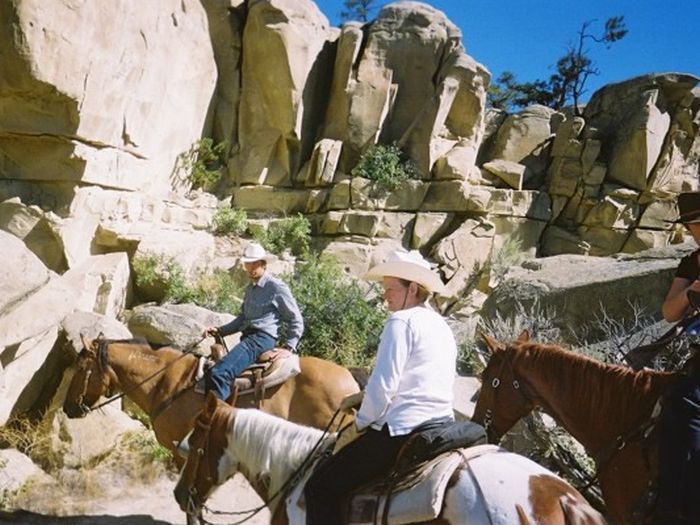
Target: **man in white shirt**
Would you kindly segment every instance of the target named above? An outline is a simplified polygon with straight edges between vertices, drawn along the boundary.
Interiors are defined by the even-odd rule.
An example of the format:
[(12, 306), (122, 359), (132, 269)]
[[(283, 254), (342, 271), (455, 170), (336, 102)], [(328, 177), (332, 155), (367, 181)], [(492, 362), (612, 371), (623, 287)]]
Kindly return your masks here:
[(341, 506), (343, 498), (362, 485), (390, 471), (399, 452), (413, 430), (429, 421), (451, 421), (453, 417), (453, 386), (456, 373), (456, 344), (451, 330), (443, 318), (429, 307), (427, 301), (432, 293), (442, 291), (444, 286), (439, 277), (417, 251), (394, 251), (386, 262), (376, 266), (365, 275), (366, 279), (383, 281), (384, 299), (392, 314), (385, 325), (379, 345), (375, 368), (370, 377), (353, 427), (348, 434), (360, 434), (319, 467), (306, 484), (307, 525), (339, 525), (343, 523)]

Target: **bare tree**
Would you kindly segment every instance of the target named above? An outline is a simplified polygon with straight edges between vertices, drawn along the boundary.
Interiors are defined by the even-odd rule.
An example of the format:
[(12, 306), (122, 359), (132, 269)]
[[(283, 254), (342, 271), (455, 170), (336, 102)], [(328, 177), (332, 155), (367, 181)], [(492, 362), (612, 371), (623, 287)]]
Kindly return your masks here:
[(575, 114), (580, 114), (579, 105), (582, 95), (586, 92), (585, 85), (591, 75), (599, 75), (600, 71), (595, 66), (587, 46), (588, 42), (601, 43), (608, 48), (615, 42), (621, 39), (628, 33), (623, 16), (615, 16), (607, 19), (603, 34), (595, 35), (589, 31), (595, 20), (584, 22), (578, 32), (577, 42), (570, 45), (565, 55), (557, 60), (556, 71), (547, 81), (541, 80), (525, 83), (518, 83), (511, 72), (506, 71), (496, 80), (489, 93), (489, 99), (493, 106), (507, 109), (510, 105), (522, 107), (535, 103), (546, 105), (555, 109), (560, 109), (569, 103), (573, 103)]

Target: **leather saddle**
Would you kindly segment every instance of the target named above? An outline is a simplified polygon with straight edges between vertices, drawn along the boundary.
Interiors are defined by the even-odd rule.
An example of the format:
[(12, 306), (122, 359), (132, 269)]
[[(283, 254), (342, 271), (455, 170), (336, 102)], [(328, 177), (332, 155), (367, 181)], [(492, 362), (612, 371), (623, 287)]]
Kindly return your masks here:
[[(246, 395), (254, 393), (258, 397), (264, 397), (264, 390), (281, 384), (300, 373), (299, 355), (283, 349), (272, 349), (261, 354), (256, 363), (245, 369), (239, 376), (234, 379), (233, 390), (237, 391), (238, 395)], [(196, 383), (195, 392), (204, 393), (203, 385), (204, 381), (203, 377), (207, 370), (217, 363), (211, 359), (206, 357), (201, 357), (198, 364), (198, 369), (195, 379)]]

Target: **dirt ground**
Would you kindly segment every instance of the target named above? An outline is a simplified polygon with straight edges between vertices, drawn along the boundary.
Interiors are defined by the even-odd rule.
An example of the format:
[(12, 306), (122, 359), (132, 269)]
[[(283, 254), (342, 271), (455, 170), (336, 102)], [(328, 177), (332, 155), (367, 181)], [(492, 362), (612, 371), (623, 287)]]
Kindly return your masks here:
[[(23, 497), (17, 510), (0, 510), (0, 523), (31, 525), (186, 525), (185, 517), (175, 501), (173, 491), (176, 481), (172, 476), (162, 476), (147, 485), (127, 483), (122, 479), (114, 478), (108, 488), (100, 479), (98, 490), (87, 495), (70, 494), (66, 495), (57, 491), (52, 495), (40, 487)], [(217, 511), (245, 510), (258, 507), (262, 502), (250, 487), (245, 479), (237, 475), (219, 488), (209, 500), (208, 506)], [(246, 516), (218, 515), (207, 513), (204, 518), (213, 523), (235, 523)], [(269, 523), (269, 511), (264, 510), (245, 523), (251, 525), (261, 525)]]

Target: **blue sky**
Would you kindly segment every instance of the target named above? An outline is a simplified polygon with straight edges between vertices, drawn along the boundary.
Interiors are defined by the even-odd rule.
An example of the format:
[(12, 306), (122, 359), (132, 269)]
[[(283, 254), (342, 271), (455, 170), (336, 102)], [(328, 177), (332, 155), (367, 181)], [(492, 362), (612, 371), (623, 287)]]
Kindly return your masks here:
[[(601, 74), (588, 80), (584, 101), (597, 89), (606, 84), (621, 81), (643, 74), (657, 72), (683, 72), (700, 76), (700, 39), (697, 24), (700, 19), (700, 0), (577, 0), (431, 0), (426, 2), (444, 12), (462, 31), (463, 43), (467, 53), (490, 70), (494, 78), (506, 69), (512, 71), (520, 82), (548, 78), (558, 58), (566, 52), (568, 44), (573, 43), (583, 22), (598, 19), (591, 27), (597, 33), (601, 32), (605, 21), (612, 16), (623, 15), (629, 32), (625, 37), (607, 49), (600, 43), (589, 46), (590, 54)], [(343, 9), (343, 0), (316, 0), (317, 4), (333, 25), (341, 25), (339, 14)], [(378, 0), (376, 5), (387, 5), (388, 1)]]

